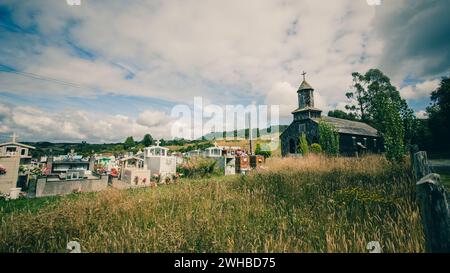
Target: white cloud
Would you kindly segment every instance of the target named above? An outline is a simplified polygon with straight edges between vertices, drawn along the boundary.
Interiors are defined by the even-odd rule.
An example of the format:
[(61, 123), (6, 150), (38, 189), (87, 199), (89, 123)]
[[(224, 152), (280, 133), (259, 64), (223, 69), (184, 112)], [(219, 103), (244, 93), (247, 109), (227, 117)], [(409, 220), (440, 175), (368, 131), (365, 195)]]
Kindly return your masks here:
[(267, 95), (267, 104), (272, 105), (280, 105), (280, 117), (291, 117), (291, 112), (298, 107), (298, 98), (296, 93), (297, 89), (287, 82), (276, 82), (270, 90)]
[(417, 112), (416, 111), (415, 116), (420, 119), (424, 119), (428, 118), (428, 115), (426, 111), (422, 110)]
[(426, 81), (419, 83), (415, 85), (409, 85), (399, 90), (403, 98), (417, 100), (415, 99), (429, 98), (431, 94), (431, 92), (435, 90), (439, 85), (440, 81), (441, 80), (437, 79), (436, 80)]
[[(24, 107), (0, 103), (0, 134), (8, 134), (13, 131), (19, 134), (22, 139), (29, 141), (70, 141), (79, 142), (85, 140), (101, 143), (104, 142), (119, 142), (124, 140), (128, 136), (132, 136), (137, 140), (142, 138), (145, 134), (149, 133), (156, 138), (173, 138), (170, 134), (171, 119), (162, 112), (151, 110), (146, 110), (140, 114), (138, 120), (122, 115), (108, 115), (84, 111), (65, 111), (54, 113), (49, 113), (37, 108), (28, 106)], [(151, 118), (157, 122), (146, 122)]]
[[(101, 92), (110, 92), (130, 95), (155, 97), (178, 102), (190, 99), (196, 94), (217, 102), (217, 96), (236, 103), (240, 99), (233, 93), (209, 87), (209, 83), (239, 87), (253, 97), (265, 97), (275, 83), (286, 81), (296, 86), (298, 79), (301, 68), (310, 72), (311, 81), (321, 93), (333, 99), (341, 98), (350, 73), (360, 68), (359, 58), (372, 47), (366, 38), (371, 30), (372, 9), (362, 2), (357, 4), (350, 0), (333, 1), (324, 5), (313, 0), (287, 2), (250, 0), (246, 1), (210, 1), (206, 2), (188, 1), (141, 1), (124, 4), (114, 1), (102, 2), (92, 1), (75, 8), (63, 4), (26, 2), (16, 6), (16, 20), (25, 26), (36, 22), (41, 32), (48, 36), (48, 40), (60, 39), (63, 34), (68, 35), (76, 46), (94, 52), (96, 60), (83, 60), (74, 55), (72, 47), (42, 47), (40, 54), (13, 59), (27, 71), (76, 82), (93, 88), (76, 92), (80, 96)], [(25, 84), (17, 79), (11, 79), (6, 86), (15, 85), (10, 89), (19, 92), (30, 90), (35, 81)], [(38, 88), (54, 94), (67, 94), (67, 88), (53, 85), (49, 88)], [(137, 68), (133, 79), (125, 79), (127, 67)], [(29, 18), (29, 10), (38, 10), (33, 18)], [(78, 23), (68, 26), (69, 18)]]
[[(94, 98), (101, 94), (158, 98), (174, 104), (191, 102), (194, 96), (202, 96), (205, 102), (219, 105), (261, 103), (280, 104), (281, 117), (288, 117), (298, 104), (296, 91), (301, 79), (300, 72), (306, 69), (308, 81), (315, 89), (315, 103), (326, 113), (329, 109), (342, 108), (346, 101), (345, 94), (352, 82), (351, 73), (355, 71), (363, 72), (380, 64), (381, 56), (385, 56), (386, 40), (376, 28), (387, 13), (367, 5), (366, 1), (342, 0), (335, 1), (295, 0), (278, 1), (274, 0), (184, 1), (83, 1), (82, 6), (69, 6), (63, 1), (22, 1), (6, 0), (3, 4), (13, 7), (12, 20), (23, 29), (32, 28), (37, 30), (38, 34), (7, 32), (1, 33), (0, 62), (20, 70), (82, 85), (77, 87), (29, 78), (9, 73), (0, 73), (0, 91), (22, 96), (73, 96)], [(61, 138), (117, 139), (121, 130), (141, 134), (150, 127), (164, 135), (168, 121), (159, 108), (141, 113), (137, 120), (100, 113), (100, 117), (83, 111), (67, 113), (68, 123), (64, 123), (63, 114), (39, 110), (37, 124), (44, 126), (45, 130), (31, 126), (35, 136), (46, 137), (47, 123), (56, 121), (62, 133), (50, 130)], [(406, 87), (401, 92), (408, 98), (424, 97), (428, 87), (419, 85)], [(13, 123), (0, 125), (0, 130), (29, 123), (30, 114), (25, 111), (23, 115), (15, 114)], [(400, 9), (408, 3), (402, 2), (398, 4), (387, 2), (380, 6)], [(400, 83), (406, 72), (396, 73), (396, 83)], [(68, 118), (75, 114), (83, 123)], [(134, 109), (134, 105), (123, 105), (124, 109)], [(413, 60), (414, 67), (420, 64)]]
[(136, 121), (137, 123), (141, 125), (150, 127), (159, 126), (161, 125), (168, 126), (172, 120), (171, 118), (166, 115), (166, 113), (159, 111), (146, 110), (142, 112), (141, 112), (138, 117)]

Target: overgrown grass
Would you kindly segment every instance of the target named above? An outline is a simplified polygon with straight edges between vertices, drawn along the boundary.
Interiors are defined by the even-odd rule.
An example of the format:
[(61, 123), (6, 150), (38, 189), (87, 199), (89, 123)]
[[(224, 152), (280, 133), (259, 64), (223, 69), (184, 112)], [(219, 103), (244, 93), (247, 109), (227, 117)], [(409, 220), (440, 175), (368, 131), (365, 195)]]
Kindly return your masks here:
[[(360, 159), (334, 158), (312, 156), (302, 159), (270, 159), (265, 168), (245, 176), (223, 177), (196, 180), (184, 179), (180, 184), (154, 188), (121, 191), (112, 189), (94, 194), (82, 194), (57, 198), (50, 203), (35, 209), (11, 209), (11, 205), (23, 200), (8, 203), (9, 209), (0, 210), (0, 252), (64, 252), (67, 242), (71, 240), (79, 241), (83, 252), (367, 252), (366, 246), (369, 241), (379, 241), (385, 252), (424, 252), (424, 241), (418, 209), (414, 201), (414, 185), (407, 165), (392, 165), (380, 157), (368, 157)], [(31, 203), (43, 201), (36, 199), (26, 201)]]
[(447, 190), (450, 190), (450, 175), (448, 174), (442, 174), (440, 175), (441, 177), (441, 182)]

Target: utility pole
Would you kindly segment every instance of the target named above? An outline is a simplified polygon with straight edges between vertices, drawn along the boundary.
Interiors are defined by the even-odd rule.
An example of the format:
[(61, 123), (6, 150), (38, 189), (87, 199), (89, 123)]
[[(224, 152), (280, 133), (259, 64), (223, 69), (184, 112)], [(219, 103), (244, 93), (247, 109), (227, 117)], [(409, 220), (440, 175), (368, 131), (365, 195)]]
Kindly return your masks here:
[(249, 113), (249, 141), (250, 151), (250, 155), (253, 155), (253, 137), (252, 130), (251, 117), (251, 113)]

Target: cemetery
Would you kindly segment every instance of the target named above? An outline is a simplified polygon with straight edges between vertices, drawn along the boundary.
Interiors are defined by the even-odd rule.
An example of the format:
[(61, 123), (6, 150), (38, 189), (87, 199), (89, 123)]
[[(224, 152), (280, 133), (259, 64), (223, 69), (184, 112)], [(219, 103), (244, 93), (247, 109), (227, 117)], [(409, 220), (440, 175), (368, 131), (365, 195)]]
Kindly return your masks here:
[[(118, 189), (123, 189), (151, 187), (175, 182), (182, 175), (176, 169), (181, 169), (189, 162), (198, 162), (203, 161), (207, 166), (194, 166), (191, 172), (198, 173), (202, 176), (215, 173), (226, 176), (248, 173), (251, 169), (256, 169), (263, 164), (266, 159), (262, 156), (249, 155), (239, 146), (219, 146), (216, 141), (212, 147), (201, 150), (194, 150), (184, 153), (171, 152), (168, 148), (160, 146), (161, 141), (157, 140), (154, 145), (138, 151), (134, 155), (132, 151), (119, 156), (96, 154), (86, 157), (79, 155), (73, 148), (65, 155), (58, 155), (48, 154), (31, 164), (31, 157), (28, 153), (28, 149), (33, 149), (33, 147), (15, 142), (15, 135), (13, 141), (0, 145), (3, 149), (1, 160), (5, 174), (0, 176), (0, 192), (7, 197), (11, 195), (18, 196), (17, 192), (29, 198), (71, 194), (72, 193), (94, 192), (106, 190), (109, 186)], [(20, 176), (32, 177), (33, 186), (29, 188), (28, 183), (21, 182)], [(19, 171), (19, 166), (23, 166), (27, 164), (27, 169), (33, 169), (34, 173)], [(17, 154), (14, 147), (23, 147)]]
[[(143, 270), (166, 267), (159, 271), (212, 272), (252, 271), (287, 272), (286, 255), (298, 271), (306, 268), (296, 254), (317, 253), (450, 253), (450, 9), (449, 0), (384, 1), (380, 0), (296, 1), (91, 1), (83, 0), (39, 1), (9, 0), (0, 2), (0, 228), (0, 253), (144, 253)], [(17, 269), (53, 265), (52, 256), (47, 264), (42, 254), (35, 263), (27, 256), (10, 255), (21, 261), (3, 260)], [(139, 263), (120, 261), (125, 255), (111, 255), (111, 263), (95, 257), (91, 260), (102, 265), (121, 265), (129, 269)], [(313, 262), (313, 270), (326, 264), (336, 269), (341, 262), (346, 270), (356, 267), (341, 256), (329, 263)], [(65, 263), (69, 268), (88, 263)], [(414, 255), (412, 265), (421, 261)]]

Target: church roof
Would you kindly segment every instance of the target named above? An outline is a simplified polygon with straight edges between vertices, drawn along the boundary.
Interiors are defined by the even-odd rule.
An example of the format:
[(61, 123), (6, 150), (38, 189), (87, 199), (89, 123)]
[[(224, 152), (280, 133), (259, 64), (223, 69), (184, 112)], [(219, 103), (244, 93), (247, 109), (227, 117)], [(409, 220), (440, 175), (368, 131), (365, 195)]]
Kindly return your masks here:
[(307, 82), (306, 81), (305, 79), (301, 84), (298, 90), (298, 91), (305, 90), (309, 90), (313, 89), (311, 85)]
[(337, 118), (325, 116), (324, 117), (318, 118), (313, 118), (312, 120), (317, 123), (321, 120), (322, 120), (335, 126), (339, 133), (358, 135), (366, 136), (370, 136), (377, 137), (378, 135), (378, 131), (372, 127), (365, 123), (361, 122), (353, 121)]
[(323, 111), (317, 108), (311, 107), (307, 106), (309, 107), (299, 108), (297, 109), (292, 112), (292, 114), (300, 112), (308, 111), (312, 111), (321, 112)]
[(18, 146), (27, 148), (31, 149), (35, 149), (35, 147), (29, 145), (21, 144), (23, 143), (13, 142), (9, 142), (5, 143), (1, 143), (0, 146)]

